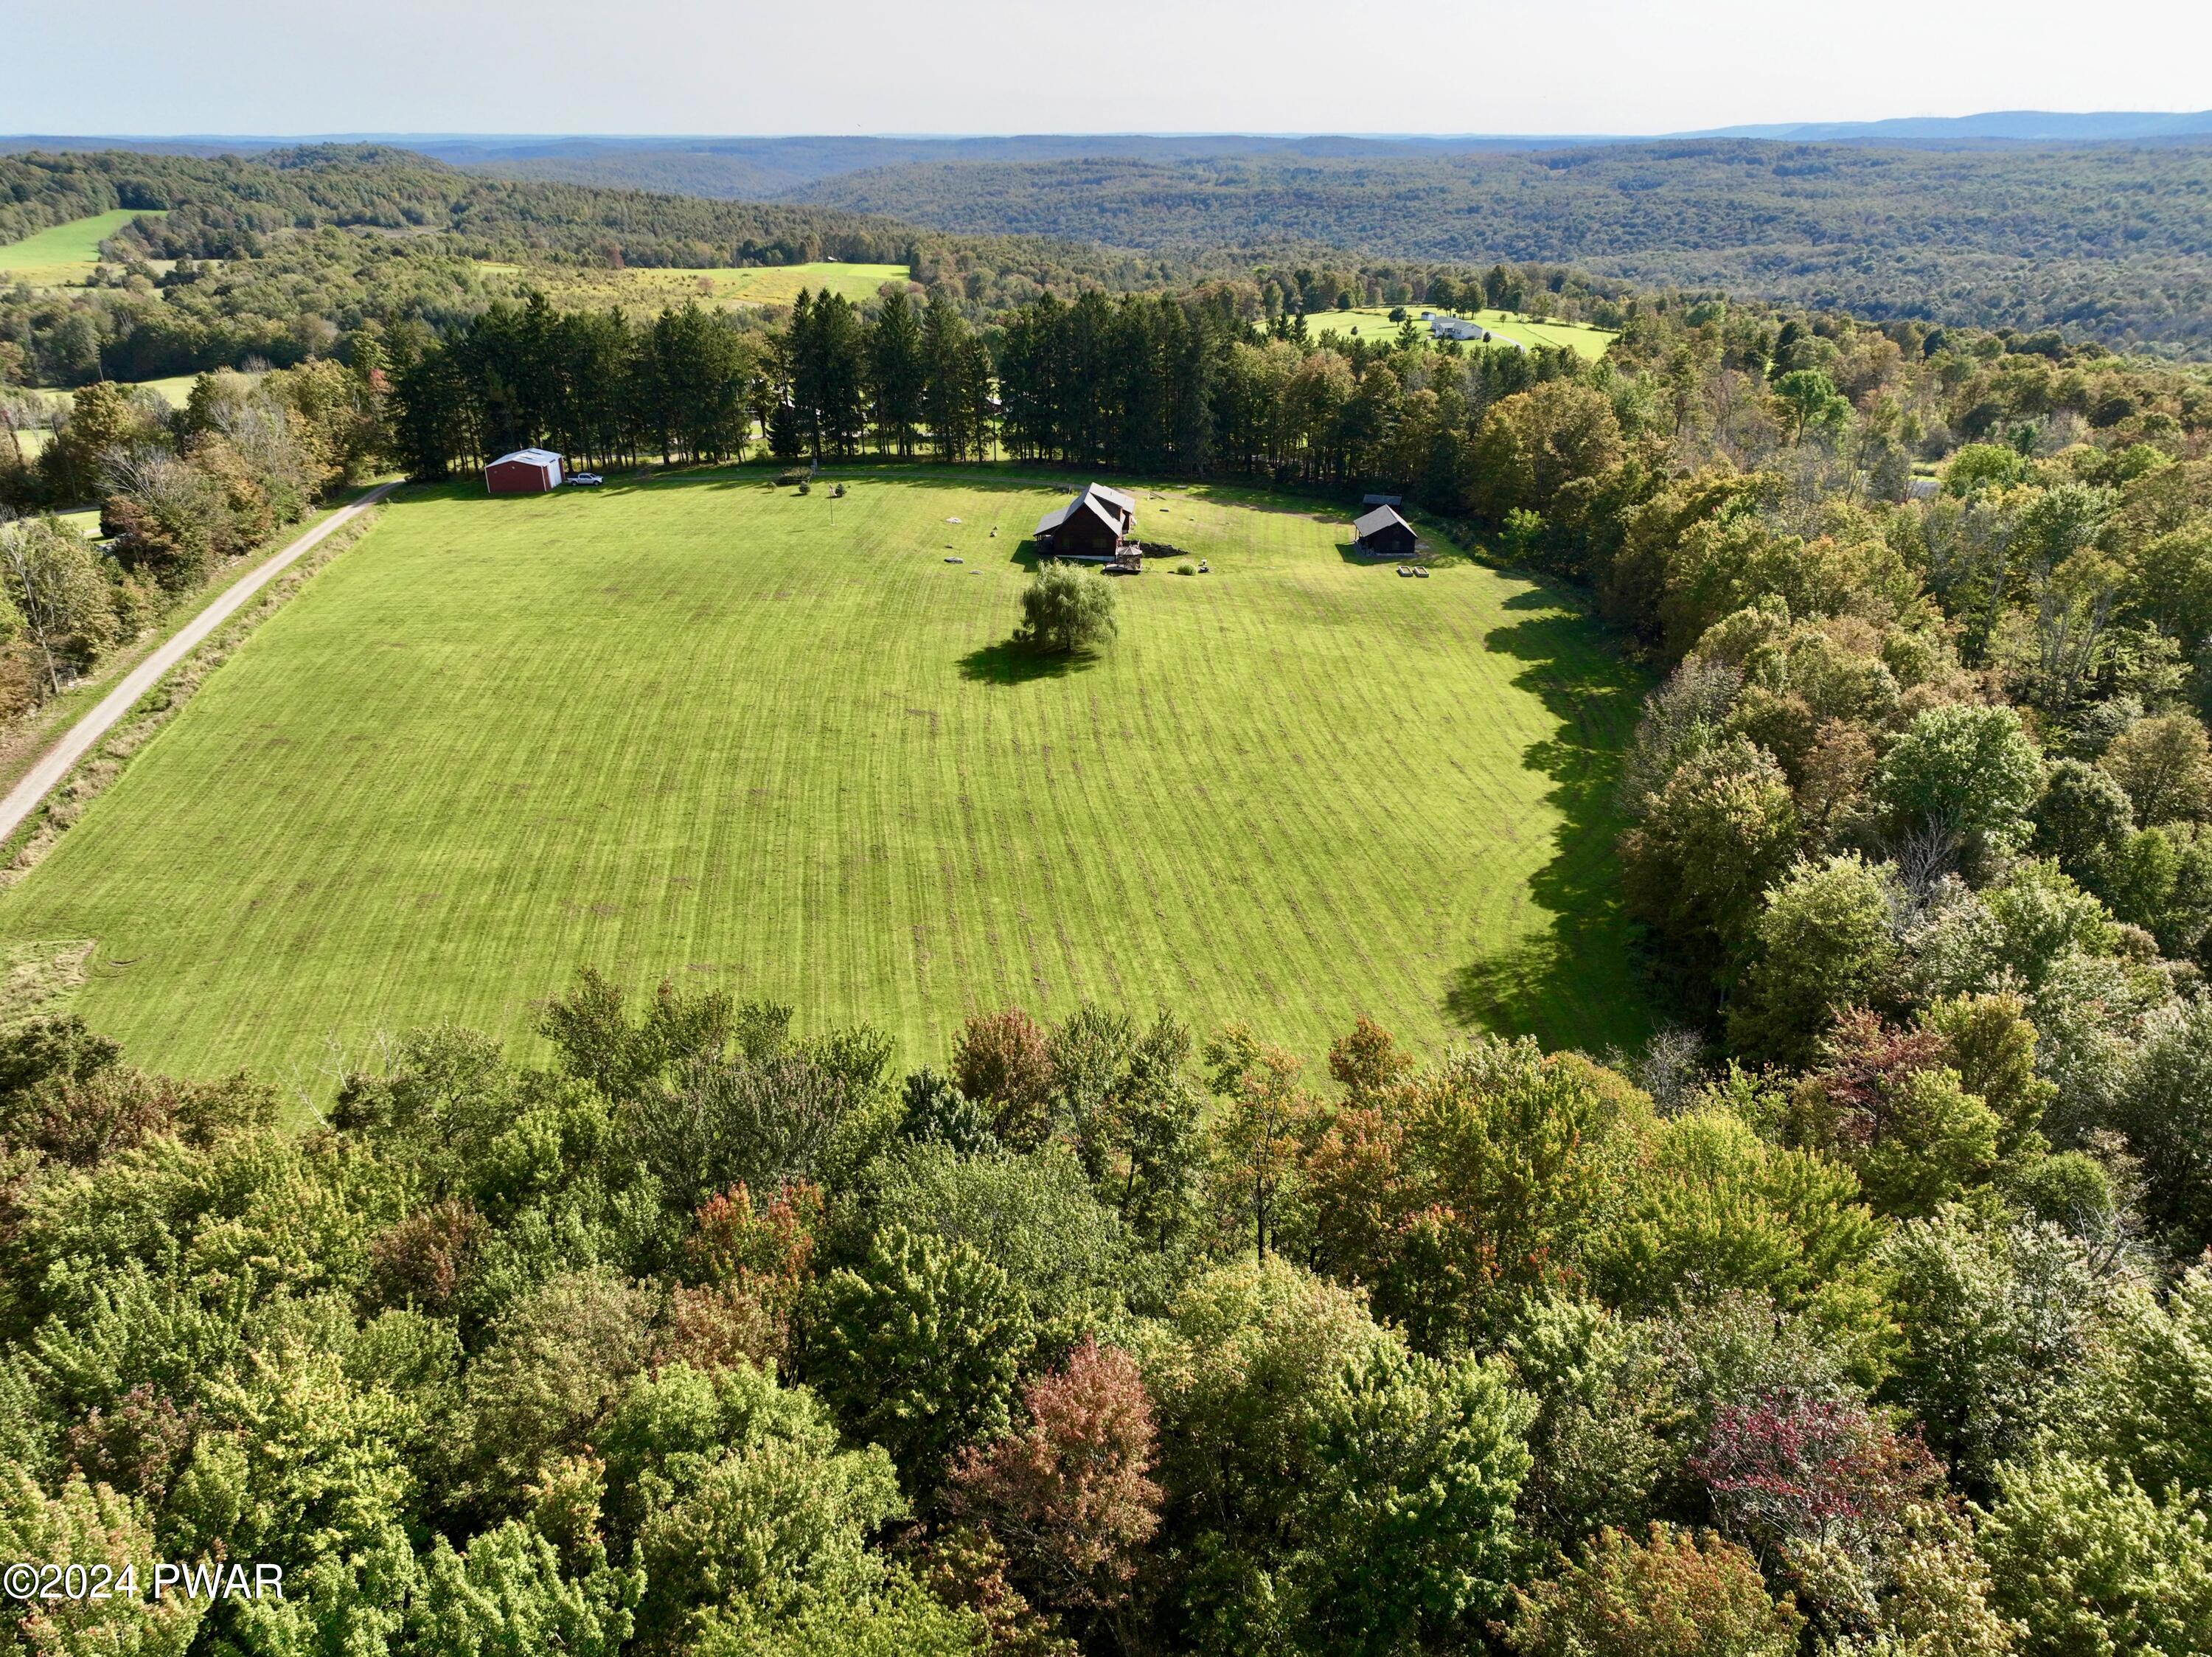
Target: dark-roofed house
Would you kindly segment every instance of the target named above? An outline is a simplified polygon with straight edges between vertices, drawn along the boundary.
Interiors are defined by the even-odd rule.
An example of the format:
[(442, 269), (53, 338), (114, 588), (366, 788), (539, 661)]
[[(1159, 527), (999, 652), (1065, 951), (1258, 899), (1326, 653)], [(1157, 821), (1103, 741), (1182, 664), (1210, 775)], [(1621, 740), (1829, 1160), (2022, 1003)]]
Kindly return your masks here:
[(1095, 482), (1088, 485), (1067, 503), (1043, 515), (1034, 533), (1041, 555), (1058, 559), (1110, 562), (1121, 555), (1133, 521), (1133, 496)]
[(545, 492), (558, 488), (562, 481), (562, 457), (557, 453), (540, 448), (528, 448), (509, 453), (488, 464), (484, 472), (489, 494)]
[(1363, 550), (1378, 555), (1401, 557), (1413, 555), (1418, 538), (1411, 527), (1391, 506), (1379, 506), (1356, 520), (1353, 527), (1358, 543)]

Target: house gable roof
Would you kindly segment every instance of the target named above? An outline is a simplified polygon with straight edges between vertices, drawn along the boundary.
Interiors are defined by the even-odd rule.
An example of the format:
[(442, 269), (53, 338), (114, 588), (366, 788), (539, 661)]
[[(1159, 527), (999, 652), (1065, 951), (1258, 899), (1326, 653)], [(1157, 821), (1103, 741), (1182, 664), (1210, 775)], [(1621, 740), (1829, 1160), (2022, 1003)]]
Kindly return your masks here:
[(1041, 537), (1060, 529), (1079, 514), (1088, 513), (1118, 537), (1124, 530), (1126, 519), (1133, 514), (1133, 497), (1103, 485), (1091, 484), (1066, 504), (1046, 513), (1040, 520), (1034, 533)]
[(1357, 519), (1353, 526), (1356, 536), (1364, 540), (1375, 533), (1393, 525), (1411, 531), (1411, 527), (1391, 506), (1381, 506)]
[(512, 462), (519, 462), (542, 466), (548, 464), (558, 463), (562, 457), (556, 453), (547, 449), (533, 448), (514, 451), (499, 457), (489, 464), (499, 465)]

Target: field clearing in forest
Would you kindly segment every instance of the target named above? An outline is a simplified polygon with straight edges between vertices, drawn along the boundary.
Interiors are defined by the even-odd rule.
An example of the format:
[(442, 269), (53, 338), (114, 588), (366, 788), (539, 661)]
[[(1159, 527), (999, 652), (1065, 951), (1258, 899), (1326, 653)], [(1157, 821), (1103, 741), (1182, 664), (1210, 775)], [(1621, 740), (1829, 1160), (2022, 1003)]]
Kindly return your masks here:
[(1459, 1032), (1486, 1026), (1592, 1048), (1636, 1039), (1646, 1021), (1613, 887), (1613, 771), (1644, 688), (1561, 593), (1455, 557), (1418, 581), (1353, 556), (1341, 515), (1224, 486), (1139, 487), (1139, 533), (1210, 560), (1213, 573), (1119, 580), (1120, 637), (1091, 662), (1042, 665), (1005, 649), (1027, 574), (1026, 532), (1066, 483), (997, 472), (851, 467), (848, 496), (778, 490), (754, 469), (494, 500), (472, 484), (403, 492), (375, 527), (243, 645), (17, 887), (0, 896), (0, 945), (94, 941), (76, 1008), (146, 1066), (205, 1075), (243, 1065), (324, 1092), (337, 1052), (359, 1062), (378, 1031), (448, 1018), (517, 1039), (586, 962), (641, 989), (661, 977), (795, 1002), (800, 1028), (869, 1018), (894, 1033), (906, 1064), (938, 1060), (964, 1013), (1016, 1002), (1049, 1016), (1097, 997), (1143, 1016), (1164, 1003), (1201, 1027), (1237, 1017), (1312, 1056), (1364, 1012), (1431, 1052)]
[(25, 281), (35, 286), (82, 283), (100, 262), (99, 244), (137, 218), (161, 216), (161, 212), (139, 210), (118, 210), (54, 226), (0, 248), (0, 271), (9, 281)]
[(837, 293), (855, 303), (874, 299), (884, 283), (908, 281), (908, 266), (824, 261), (792, 265), (708, 269), (632, 267), (618, 270), (485, 263), (483, 267), (543, 289), (562, 309), (604, 309), (611, 306), (647, 315), (693, 300), (712, 307), (790, 304), (800, 290)]
[[(1571, 348), (1593, 362), (1602, 356), (1618, 334), (1587, 324), (1535, 320), (1518, 314), (1487, 309), (1472, 313), (1444, 313), (1465, 317), (1492, 332), (1530, 346), (1538, 344)], [(1401, 324), (1389, 320), (1389, 309), (1401, 308), (1412, 320), (1423, 342), (1430, 340), (1428, 324), (1420, 316), (1425, 307), (1413, 302), (1401, 308), (1367, 307), (1308, 314), (1309, 333), (1317, 340), (1333, 335), (1347, 344), (1355, 336), (1364, 343), (1395, 341)]]

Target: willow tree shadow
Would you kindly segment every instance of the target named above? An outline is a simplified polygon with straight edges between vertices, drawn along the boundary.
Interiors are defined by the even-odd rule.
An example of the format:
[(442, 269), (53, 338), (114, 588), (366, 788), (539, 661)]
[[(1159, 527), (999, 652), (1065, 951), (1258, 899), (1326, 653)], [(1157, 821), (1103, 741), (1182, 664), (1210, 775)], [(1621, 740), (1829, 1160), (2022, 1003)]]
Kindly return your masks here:
[(1055, 654), (1042, 654), (1011, 638), (972, 650), (958, 659), (962, 678), (971, 681), (1010, 685), (1041, 679), (1066, 678), (1097, 666), (1101, 657), (1093, 651)]
[(1526, 663), (1512, 683), (1537, 697), (1558, 723), (1553, 734), (1522, 751), (1522, 764), (1553, 781), (1544, 800), (1560, 814), (1550, 860), (1529, 880), (1530, 899), (1550, 920), (1542, 929), (1475, 956), (1450, 972), (1443, 999), (1444, 1013), (1463, 1028), (1534, 1037), (1548, 1047), (1636, 1047), (1650, 1033), (1653, 1021), (1635, 929), (1626, 915), (1620, 886), (1617, 843), (1625, 823), (1617, 804), (1620, 772), (1649, 681), (1611, 649), (1595, 623), (1560, 593), (1538, 588), (1508, 600), (1506, 609), (1539, 612), (1489, 633), (1485, 648)]

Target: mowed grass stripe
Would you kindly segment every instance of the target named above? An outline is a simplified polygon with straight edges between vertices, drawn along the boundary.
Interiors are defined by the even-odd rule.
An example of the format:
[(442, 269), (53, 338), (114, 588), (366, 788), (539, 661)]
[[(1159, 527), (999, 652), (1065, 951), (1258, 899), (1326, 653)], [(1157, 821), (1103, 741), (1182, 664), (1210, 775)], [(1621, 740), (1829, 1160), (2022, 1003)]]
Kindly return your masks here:
[(1226, 488), (1139, 490), (1141, 529), (1211, 561), (1215, 574), (1119, 582), (1121, 637), (1090, 665), (1006, 681), (998, 667), (1027, 572), (1015, 551), (1059, 484), (975, 473), (856, 471), (847, 498), (775, 491), (756, 473), (495, 502), (466, 487), (403, 494), (375, 531), (254, 635), (0, 908), (0, 940), (99, 939), (81, 1009), (147, 1063), (195, 1074), (246, 1065), (317, 1087), (381, 1031), (448, 1018), (527, 1040), (539, 1002), (588, 962), (641, 989), (659, 976), (793, 1001), (805, 1026), (866, 1017), (893, 1029), (909, 1063), (936, 1058), (966, 1012), (1015, 1002), (1054, 1016), (1091, 996), (1146, 1015), (1163, 1003), (1203, 1026), (1236, 1016), (1312, 1054), (1364, 1011), (1429, 1049), (1478, 1026), (1594, 1046), (1636, 1037), (1644, 1023), (1610, 886), (1609, 767), (1643, 688), (1557, 594), (1466, 564), (1417, 582), (1345, 556), (1343, 525)]

